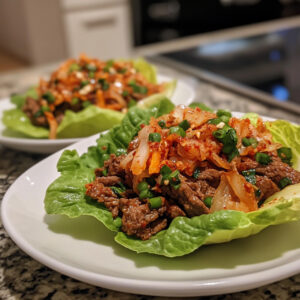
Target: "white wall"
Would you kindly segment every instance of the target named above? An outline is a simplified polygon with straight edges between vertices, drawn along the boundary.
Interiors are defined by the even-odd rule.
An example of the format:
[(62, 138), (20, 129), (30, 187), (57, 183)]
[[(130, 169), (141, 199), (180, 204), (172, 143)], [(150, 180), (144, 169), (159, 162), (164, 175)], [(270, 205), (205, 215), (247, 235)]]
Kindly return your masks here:
[(64, 40), (64, 32), (59, 0), (0, 0), (0, 18), (1, 22), (0, 31), (0, 47), (33, 64), (37, 64), (60, 60), (66, 57), (66, 52)]

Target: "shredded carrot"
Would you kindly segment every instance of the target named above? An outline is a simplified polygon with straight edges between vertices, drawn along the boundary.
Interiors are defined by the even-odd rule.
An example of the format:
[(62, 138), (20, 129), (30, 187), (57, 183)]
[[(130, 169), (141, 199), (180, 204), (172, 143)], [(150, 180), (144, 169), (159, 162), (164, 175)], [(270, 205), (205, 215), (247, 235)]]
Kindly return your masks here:
[(161, 156), (159, 151), (154, 151), (152, 155), (150, 164), (149, 169), (149, 174), (158, 173), (160, 169), (160, 160)]
[(50, 130), (49, 135), (49, 139), (56, 139), (56, 133), (58, 125), (56, 120), (54, 116), (51, 112), (45, 112), (45, 115), (49, 124)]

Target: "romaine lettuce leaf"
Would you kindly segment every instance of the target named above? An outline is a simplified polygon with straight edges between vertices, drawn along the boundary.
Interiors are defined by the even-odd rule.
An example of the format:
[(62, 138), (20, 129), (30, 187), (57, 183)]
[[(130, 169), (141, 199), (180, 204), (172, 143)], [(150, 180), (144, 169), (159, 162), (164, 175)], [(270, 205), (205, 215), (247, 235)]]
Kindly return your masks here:
[(258, 118), (259, 118), (259, 115), (256, 113), (247, 113), (243, 115), (242, 119), (244, 119), (248, 118), (250, 121), (252, 125), (256, 126)]
[(65, 116), (63, 120), (60, 124), (57, 130), (57, 138), (69, 138), (82, 137), (89, 136), (108, 129), (113, 127), (115, 125), (120, 123), (124, 116), (124, 114), (118, 111), (107, 109), (102, 109), (94, 105), (91, 105), (81, 111), (76, 113), (67, 109)]
[(300, 171), (300, 126), (298, 125), (292, 124), (287, 121), (281, 120), (276, 120), (278, 121), (271, 122), (267, 122), (267, 128), (271, 131), (274, 143), (275, 142), (276, 142), (280, 143), (286, 147), (288, 147), (292, 149), (292, 165), (296, 170)]
[(28, 137), (41, 139), (44, 138), (48, 138), (49, 132), (49, 130), (43, 127), (34, 126), (31, 122), (30, 120), (25, 113), (21, 110), (17, 108), (5, 111), (3, 113), (2, 121), (4, 125), (14, 133), (14, 132), (21, 133)]
[(153, 83), (157, 83), (157, 72), (155, 66), (149, 63), (145, 60), (143, 58), (139, 58), (132, 61), (135, 69), (142, 73), (145, 78), (150, 82)]
[[(106, 130), (120, 123), (124, 116), (124, 114), (117, 111), (105, 109), (101, 109), (95, 106), (90, 106), (77, 113), (71, 111), (67, 111), (63, 120), (57, 130), (57, 138), (65, 138), (86, 137)], [(22, 137), (43, 139), (41, 138), (48, 138), (49, 132), (47, 128), (40, 127), (33, 125), (28, 117), (22, 112), (21, 108), (24, 104), (26, 97), (29, 96), (37, 100), (37, 92), (34, 86), (23, 94), (13, 95), (11, 98), (11, 102), (17, 106), (17, 109), (13, 109), (5, 111), (2, 120), (3, 124), (9, 129), (5, 131), (5, 136), (18, 137), (22, 133)], [(154, 105), (166, 97), (170, 98), (173, 94), (176, 87), (176, 80), (168, 82), (165, 86), (165, 90), (161, 93), (149, 96), (137, 104), (142, 108), (146, 108)], [(139, 59), (133, 61), (134, 67), (138, 70), (152, 83), (156, 83), (156, 68), (140, 57)]]
[[(85, 196), (85, 184), (91, 182), (94, 178), (94, 169), (103, 165), (103, 161), (107, 159), (110, 153), (120, 154), (125, 151), (130, 141), (137, 133), (142, 123), (147, 123), (152, 115), (156, 117), (169, 111), (167, 99), (164, 106), (161, 101), (160, 107), (155, 106), (143, 111), (137, 107), (131, 108), (120, 124), (101, 136), (97, 141), (97, 147), (90, 147), (87, 153), (79, 157), (76, 151), (64, 151), (58, 163), (58, 169), (62, 175), (50, 185), (46, 193), (45, 202), (46, 212), (50, 214), (65, 214), (72, 218), (84, 215), (93, 216), (103, 223), (107, 228), (117, 233), (115, 237), (116, 242), (131, 250), (141, 253), (149, 253), (171, 257), (182, 256), (190, 253), (205, 244), (220, 243), (227, 242), (234, 239), (246, 237), (257, 233), (269, 226), (299, 220), (300, 216), (300, 184), (289, 186), (275, 194), (266, 201), (263, 207), (256, 211), (248, 213), (236, 211), (225, 210), (206, 215), (197, 216), (192, 218), (178, 217), (172, 221), (168, 229), (162, 231), (145, 241), (129, 236), (119, 230), (120, 222), (113, 219), (109, 211), (104, 206)], [(296, 139), (293, 134), (292, 137), (283, 139), (282, 144), (289, 147)], [(295, 129), (291, 123), (284, 123), (293, 133)], [(276, 122), (272, 123), (273, 130), (279, 126)], [(274, 140), (278, 141), (278, 137), (274, 136)], [(291, 134), (286, 128), (285, 133)], [(297, 143), (295, 148), (300, 149)]]
[(17, 108), (22, 108), (22, 107), (24, 104), (27, 97), (32, 97), (30, 98), (36, 99), (38, 98), (38, 94), (36, 88), (34, 87), (30, 87), (25, 93), (21, 94), (15, 94), (11, 96), (11, 103), (15, 104)]

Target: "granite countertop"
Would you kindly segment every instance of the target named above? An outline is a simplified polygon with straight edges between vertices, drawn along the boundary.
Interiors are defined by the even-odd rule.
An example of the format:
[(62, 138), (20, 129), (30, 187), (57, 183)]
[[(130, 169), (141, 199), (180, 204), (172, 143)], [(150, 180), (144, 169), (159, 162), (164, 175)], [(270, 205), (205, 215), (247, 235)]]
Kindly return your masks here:
[[(6, 233), (1, 222), (0, 233), (0, 299), (51, 299), (55, 300), (74, 299), (98, 299), (102, 298), (111, 299), (172, 299), (160, 297), (141, 296), (117, 292), (83, 283), (52, 270), (36, 261), (19, 249)], [(251, 111), (277, 118), (282, 118), (293, 121), (299, 120), (299, 116), (259, 104), (251, 100), (221, 89), (211, 84), (199, 81), (188, 76), (162, 66), (158, 66), (160, 72), (174, 78), (180, 78), (194, 87), (196, 91), (196, 99), (214, 108), (225, 108), (235, 111), (249, 112)], [(6, 191), (16, 178), (34, 164), (46, 157), (45, 155), (32, 154), (13, 150), (0, 146), (0, 199), (2, 199)], [(292, 299), (300, 299), (300, 274), (284, 280), (255, 289), (237, 293), (208, 297), (204, 299), (236, 299), (240, 300), (249, 299)], [(40, 76), (46, 76), (56, 65), (42, 67), (4, 74), (0, 74), (0, 98), (7, 97), (12, 93), (24, 90), (29, 86), (35, 84)]]

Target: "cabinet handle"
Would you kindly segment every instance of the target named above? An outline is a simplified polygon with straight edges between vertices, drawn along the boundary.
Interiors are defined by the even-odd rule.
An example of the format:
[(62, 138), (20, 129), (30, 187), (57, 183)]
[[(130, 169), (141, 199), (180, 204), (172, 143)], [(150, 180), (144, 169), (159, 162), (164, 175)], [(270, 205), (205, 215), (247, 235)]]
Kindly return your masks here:
[(107, 17), (105, 18), (92, 20), (88, 20), (84, 22), (84, 25), (89, 28), (91, 29), (95, 27), (108, 26), (114, 25), (116, 21), (114, 17)]

